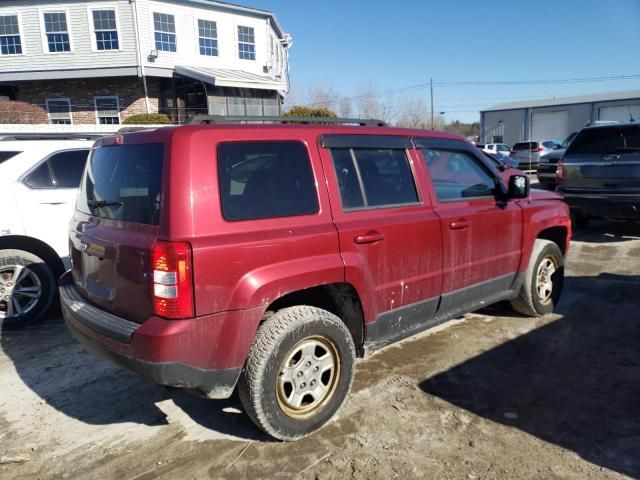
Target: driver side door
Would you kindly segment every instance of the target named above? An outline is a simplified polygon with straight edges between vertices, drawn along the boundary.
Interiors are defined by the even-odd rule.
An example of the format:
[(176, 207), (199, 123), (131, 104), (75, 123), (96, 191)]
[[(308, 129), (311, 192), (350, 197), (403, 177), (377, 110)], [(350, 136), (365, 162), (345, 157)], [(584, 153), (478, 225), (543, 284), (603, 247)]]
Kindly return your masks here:
[(498, 201), (496, 192), (501, 181), (497, 172), (480, 158), (466, 142), (451, 140), (423, 139), (419, 144), (431, 181), (434, 210), (440, 221), (443, 240), (443, 293), (438, 316), (450, 316), (477, 308), (484, 303), (492, 303), (510, 289), (516, 279), (522, 251), (523, 209), (514, 201)]

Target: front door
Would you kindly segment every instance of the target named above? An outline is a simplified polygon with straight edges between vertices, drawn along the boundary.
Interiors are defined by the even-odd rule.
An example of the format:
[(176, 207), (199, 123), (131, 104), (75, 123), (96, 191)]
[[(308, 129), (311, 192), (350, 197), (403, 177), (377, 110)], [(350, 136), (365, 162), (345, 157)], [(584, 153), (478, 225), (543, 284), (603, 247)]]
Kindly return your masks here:
[(500, 202), (496, 195), (500, 176), (474, 152), (474, 148), (462, 141), (425, 139), (419, 142), (431, 181), (434, 197), (434, 209), (440, 220), (443, 238), (443, 294), (438, 316), (450, 316), (476, 308), (485, 303), (490, 304), (510, 290), (516, 278), (522, 252), (523, 213), (521, 207), (513, 201)]

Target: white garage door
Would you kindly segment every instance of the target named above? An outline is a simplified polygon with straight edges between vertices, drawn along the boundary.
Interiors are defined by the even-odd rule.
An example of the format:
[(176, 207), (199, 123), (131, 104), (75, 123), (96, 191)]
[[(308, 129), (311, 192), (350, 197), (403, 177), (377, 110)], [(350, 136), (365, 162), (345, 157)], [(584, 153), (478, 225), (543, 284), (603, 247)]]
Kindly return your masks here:
[(630, 116), (636, 121), (640, 121), (640, 104), (636, 104), (634, 105), (622, 105), (606, 107), (600, 107), (598, 120), (626, 122), (630, 121)]
[(533, 112), (532, 117), (532, 129), (531, 140), (549, 140), (556, 139), (562, 141), (568, 134), (568, 121), (569, 123), (568, 111), (539, 112)]

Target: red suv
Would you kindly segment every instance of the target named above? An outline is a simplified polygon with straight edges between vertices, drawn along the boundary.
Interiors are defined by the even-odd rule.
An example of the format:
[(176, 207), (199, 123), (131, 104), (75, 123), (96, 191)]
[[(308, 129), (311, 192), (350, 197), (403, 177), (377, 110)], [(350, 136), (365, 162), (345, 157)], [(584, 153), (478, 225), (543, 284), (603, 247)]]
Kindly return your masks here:
[(245, 411), (260, 428), (280, 440), (294, 440), (321, 428), (337, 411), (350, 391), (356, 357), (488, 304), (508, 299), (520, 313), (536, 316), (550, 313), (559, 298), (563, 281), (563, 266), (571, 232), (567, 206), (552, 192), (529, 192), (528, 176), (514, 175), (505, 182), (493, 164), (461, 137), (445, 133), (372, 126), (273, 124), (225, 124), (170, 127), (106, 137), (97, 141), (90, 154), (70, 228), (71, 269), (60, 279), (60, 297), (67, 326), (78, 340), (107, 359), (165, 385), (183, 387), (210, 398), (228, 398), (237, 386)]

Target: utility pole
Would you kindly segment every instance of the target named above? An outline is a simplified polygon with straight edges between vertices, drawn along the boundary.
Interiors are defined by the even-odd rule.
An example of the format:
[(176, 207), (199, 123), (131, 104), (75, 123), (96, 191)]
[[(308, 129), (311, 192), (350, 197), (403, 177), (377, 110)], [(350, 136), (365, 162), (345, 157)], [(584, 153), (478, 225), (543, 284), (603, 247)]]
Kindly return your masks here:
[(431, 111), (431, 130), (434, 130), (434, 106), (433, 85), (433, 78), (430, 78), (430, 91)]

